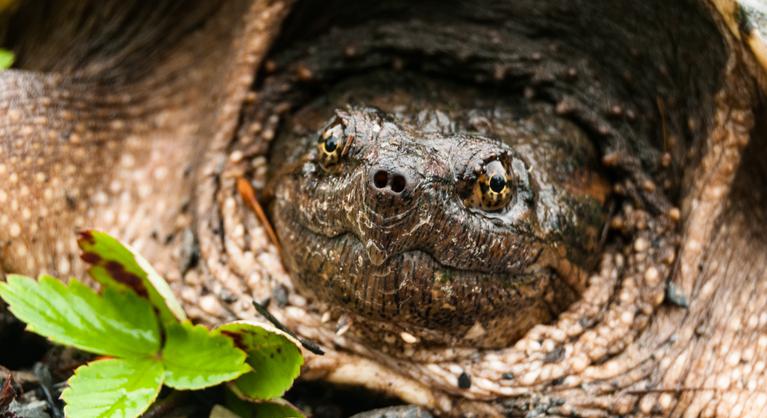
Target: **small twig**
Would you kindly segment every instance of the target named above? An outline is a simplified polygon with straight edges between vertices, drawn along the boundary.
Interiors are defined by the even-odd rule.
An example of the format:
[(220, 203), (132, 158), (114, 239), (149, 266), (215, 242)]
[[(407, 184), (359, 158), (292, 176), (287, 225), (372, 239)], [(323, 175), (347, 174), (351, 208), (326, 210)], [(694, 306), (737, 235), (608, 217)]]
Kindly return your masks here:
[(169, 395), (153, 404), (142, 416), (142, 418), (158, 418), (166, 415), (175, 408), (180, 405), (190, 396), (190, 392), (186, 391), (172, 391)]
[(40, 387), (42, 391), (50, 410), (54, 418), (64, 418), (64, 415), (56, 403), (51, 391), (52, 379), (49, 369), (42, 363), (36, 363), (33, 368), (34, 373), (38, 378)]
[(0, 365), (0, 369), (5, 375), (3, 384), (0, 390), (0, 412), (8, 405), (17, 397), (17, 393), (14, 387), (14, 378), (12, 373), (8, 370), (1, 366)]
[(267, 310), (266, 307), (253, 300), (253, 305), (259, 314), (278, 329), (288, 334), (299, 341), (304, 348), (313, 353), (319, 355), (323, 355), (324, 351), (314, 342), (298, 336), (284, 325)]
[(275, 232), (263, 209), (259, 203), (256, 197), (255, 191), (248, 180), (243, 177), (237, 177), (237, 188), (241, 196), (250, 209), (254, 212), (256, 216), (265, 230), (268, 237), (273, 244), (277, 249), (279, 254), (281, 251), (281, 247)]
[(32, 387), (39, 384), (39, 380), (36, 375), (30, 371), (25, 371), (10, 371), (14, 383), (20, 388)]

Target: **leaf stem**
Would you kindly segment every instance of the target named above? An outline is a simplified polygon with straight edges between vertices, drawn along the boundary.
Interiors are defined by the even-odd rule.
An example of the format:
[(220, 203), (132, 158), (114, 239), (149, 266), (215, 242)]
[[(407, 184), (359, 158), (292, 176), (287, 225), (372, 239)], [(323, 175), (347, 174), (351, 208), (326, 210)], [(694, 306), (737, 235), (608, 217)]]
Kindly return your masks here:
[(175, 408), (185, 402), (190, 396), (191, 392), (187, 391), (181, 391), (173, 390), (169, 395), (155, 402), (142, 416), (142, 418), (159, 418), (165, 416)]

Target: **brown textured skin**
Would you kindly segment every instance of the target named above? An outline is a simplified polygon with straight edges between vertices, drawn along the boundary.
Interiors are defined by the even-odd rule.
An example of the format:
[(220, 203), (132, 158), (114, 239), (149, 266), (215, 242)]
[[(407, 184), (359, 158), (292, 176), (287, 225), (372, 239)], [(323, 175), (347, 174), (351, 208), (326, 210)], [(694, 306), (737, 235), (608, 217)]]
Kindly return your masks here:
[[(597, 259), (599, 242), (606, 219), (606, 180), (600, 176), (598, 158), (587, 136), (576, 126), (556, 115), (552, 106), (541, 105), (515, 109), (502, 97), (490, 97), (487, 91), (450, 87), (418, 78), (405, 80), (378, 75), (344, 83), (340, 97), (330, 94), (286, 119), (270, 152), (271, 176), (268, 189), (274, 196), (270, 210), (290, 275), (324, 302), (350, 316), (372, 344), (398, 341), (402, 331), (425, 343), (469, 347), (506, 347), (535, 324), (549, 322), (576, 299)], [(485, 170), (496, 168), (508, 180), (507, 201), (499, 210), (484, 210), (478, 199), (490, 197)], [(331, 161), (324, 158), (322, 132), (330, 133), (339, 143)], [(349, 106), (350, 98), (377, 106)]]
[[(698, 156), (683, 168), (680, 208), (655, 217), (640, 209), (625, 208), (623, 222), (633, 241), (625, 251), (607, 255), (581, 298), (552, 325), (535, 327), (512, 347), (500, 350), (410, 350), (410, 359), (397, 359), (335, 331), (344, 318), (325, 318), (319, 306), (295, 292), (263, 230), (236, 193), (236, 177), (264, 167), (264, 140), (275, 134), (277, 117), (259, 125), (241, 123), (240, 109), (258, 98), (247, 94), (256, 70), (288, 9), (287, 2), (232, 2), (211, 9), (190, 4), (150, 10), (125, 2), (105, 7), (104, 22), (71, 19), (88, 10), (72, 6), (47, 15), (46, 27), (58, 27), (54, 32), (18, 28), (21, 71), (0, 72), (0, 254), (3, 272), (83, 274), (75, 249), (75, 229), (88, 226), (100, 227), (134, 244), (165, 274), (193, 317), (210, 322), (251, 314), (249, 297), (278, 296), (272, 310), (286, 325), (324, 345), (326, 356), (308, 356), (304, 377), (367, 385), (446, 414), (461, 415), (579, 415), (764, 416), (767, 412), (767, 284), (765, 152), (767, 135), (759, 85), (764, 86), (765, 75), (741, 40), (716, 18), (729, 55), (707, 135), (694, 145)], [(690, 302), (688, 310), (661, 304), (667, 276)], [(457, 379), (464, 373), (472, 377), (470, 388), (458, 388)], [(133, 16), (115, 32), (108, 22)], [(199, 264), (191, 256), (199, 246)]]

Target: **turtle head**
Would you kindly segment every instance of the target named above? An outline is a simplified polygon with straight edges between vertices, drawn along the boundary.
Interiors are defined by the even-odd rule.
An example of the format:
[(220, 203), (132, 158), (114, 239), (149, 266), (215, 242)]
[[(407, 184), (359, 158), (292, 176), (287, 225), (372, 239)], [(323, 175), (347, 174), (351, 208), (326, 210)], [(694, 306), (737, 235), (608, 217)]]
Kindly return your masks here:
[[(549, 143), (536, 147), (496, 134), (483, 134), (461, 126), (460, 120), (433, 130), (425, 120), (415, 121), (369, 106), (346, 106), (332, 110), (332, 115), (313, 131), (295, 132), (289, 128), (279, 142), (293, 144), (288, 157), (280, 165), (290, 168), (271, 179), (274, 198), (270, 210), (284, 252), (283, 256), (292, 275), (316, 297), (372, 326), (367, 329), (403, 331), (431, 343), (452, 344), (462, 341), (485, 346), (507, 345), (535, 324), (548, 321), (575, 299), (584, 281), (582, 266), (569, 257), (576, 253), (583, 260), (582, 243), (592, 246), (603, 219), (602, 202), (594, 198), (576, 200), (563, 184), (554, 184), (561, 176), (544, 171), (553, 164), (540, 161), (543, 157), (562, 158)], [(568, 249), (575, 228), (581, 242)]]

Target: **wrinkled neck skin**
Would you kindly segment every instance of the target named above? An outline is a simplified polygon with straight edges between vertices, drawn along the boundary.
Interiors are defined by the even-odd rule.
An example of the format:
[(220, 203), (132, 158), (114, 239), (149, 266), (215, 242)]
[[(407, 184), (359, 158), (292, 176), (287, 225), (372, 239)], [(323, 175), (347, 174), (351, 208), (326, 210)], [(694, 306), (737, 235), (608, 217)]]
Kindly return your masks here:
[[(554, 114), (553, 109), (542, 104), (512, 107), (510, 100), (489, 100), (478, 91), (441, 87), (438, 83), (373, 76), (347, 83), (334, 98), (309, 105), (284, 124), (271, 152), (271, 212), (289, 272), (320, 300), (353, 318), (364, 339), (380, 344), (394, 341), (393, 355), (401, 350), (400, 333), (405, 332), (429, 345), (502, 347), (510, 344), (535, 324), (548, 322), (571, 303), (585, 287), (586, 272), (594, 267), (600, 236), (605, 220), (605, 182), (598, 174), (598, 161), (592, 144), (579, 128)], [(483, 206), (475, 198), (489, 197), (491, 192), (480, 187), (481, 177), (494, 161), (507, 173), (509, 198), (501, 208)], [(342, 127), (339, 160), (328, 167), (320, 157), (323, 130)], [(350, 99), (377, 102), (382, 108), (337, 103)]]
[[(303, 377), (368, 387), (449, 416), (764, 416), (767, 397), (766, 243), (765, 116), (757, 81), (766, 79), (747, 47), (749, 25), (735, 19), (729, 1), (471, 1), (451, 3), (394, 1), (365, 4), (336, 0), (328, 2), (166, 2), (160, 7), (143, 2), (22, 3), (9, 22), (5, 42), (17, 52), (17, 69), (0, 72), (0, 264), (4, 273), (83, 275), (73, 231), (85, 227), (101, 228), (133, 244), (166, 276), (191, 317), (208, 324), (254, 316), (250, 301), (270, 299), (269, 309), (288, 327), (325, 348), (325, 356), (307, 355)], [(520, 272), (537, 274), (530, 299), (509, 296), (492, 309), (485, 305), (468, 315), (417, 316), (418, 303), (398, 313), (386, 298), (357, 297), (347, 304), (322, 275), (302, 276), (303, 258), (336, 250), (343, 236), (360, 255), (364, 272), (393, 266), (402, 272), (408, 256), (429, 272), (452, 267), (447, 260), (460, 260), (464, 281), (446, 281), (451, 292), (473, 279), (494, 290), (520, 281)], [(532, 169), (528, 183), (567, 185), (551, 206), (534, 193), (523, 217), (477, 213), (454, 194), (463, 169), (450, 174), (451, 159), (429, 159), (464, 137), (481, 150), (500, 147)], [(411, 150), (428, 145), (436, 150), (376, 161), (373, 145), (337, 172), (295, 173), (277, 159), (306, 158), (309, 169), (317, 135), (336, 114), (372, 107), (382, 110), (393, 142)], [(402, 218), (408, 229), (385, 230), (393, 204), (367, 204), (376, 210), (351, 218), (342, 204), (327, 218), (305, 184), (313, 180), (333, 197), (346, 184), (365, 202), (362, 167), (377, 161), (404, 163), (420, 188), (410, 198), (428, 200)], [(546, 163), (572, 160), (573, 153), (539, 155), (512, 140), (543, 136), (509, 134), (537, 116), (554, 127), (552, 137), (583, 137), (597, 155), (596, 177), (557, 177)], [(596, 242), (597, 266), (590, 265), (591, 241), (573, 240), (532, 208), (561, 208), (558, 197), (582, 195), (607, 196), (608, 228)], [(407, 88), (405, 96), (427, 111), (423, 120), (392, 93), (367, 96), (349, 80), (364, 80), (375, 92), (372, 73), (410, 74), (437, 84), (435, 98)], [(329, 241), (310, 250), (281, 255), (236, 189), (238, 179), (247, 179), (264, 200), (285, 247), (311, 245), (307, 238)], [(490, 231), (525, 246), (519, 253), (494, 251), (495, 258), (472, 257), (467, 242)], [(537, 246), (547, 252), (558, 242), (564, 244), (558, 258), (587, 273), (585, 282), (548, 261), (533, 261), (524, 253)], [(495, 96), (505, 98), (486, 122), (471, 125), (472, 108), (482, 115)], [(463, 231), (465, 239), (453, 246), (444, 244), (455, 234), (445, 229), (474, 223), (488, 226)], [(293, 213), (278, 207), (294, 193)], [(430, 235), (421, 232), (420, 219), (430, 219)], [(433, 222), (438, 217), (460, 216), (461, 222)], [(556, 284), (566, 284), (563, 300), (558, 302)], [(489, 317), (511, 319), (506, 323), (481, 322)], [(359, 101), (343, 96), (344, 90), (358, 92)], [(605, 178), (610, 193), (593, 186)], [(346, 268), (348, 289), (358, 289)], [(398, 148), (379, 147), (379, 158)], [(429, 177), (445, 181), (428, 189)], [(377, 292), (394, 284), (372, 283)]]

